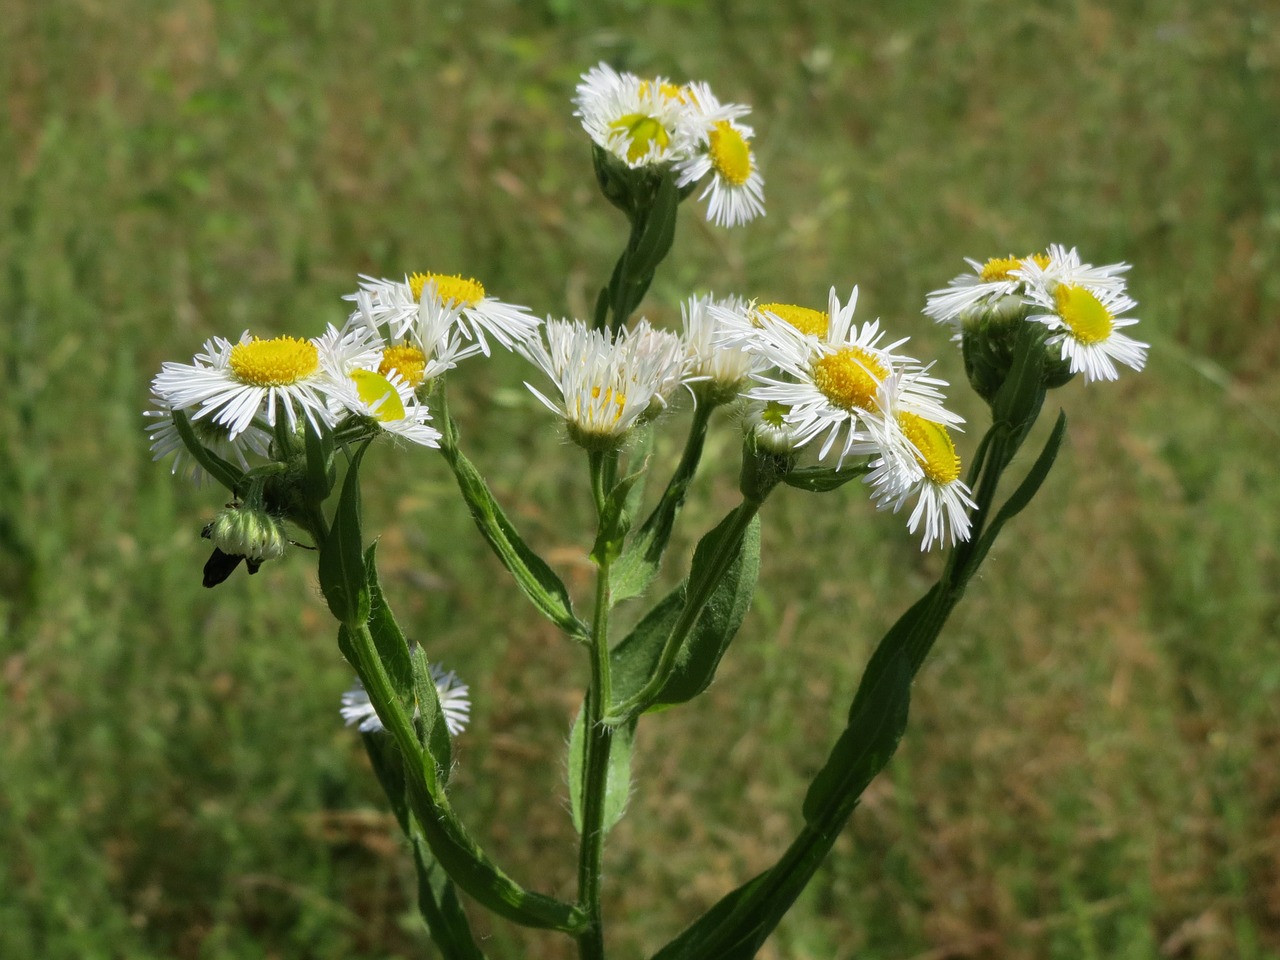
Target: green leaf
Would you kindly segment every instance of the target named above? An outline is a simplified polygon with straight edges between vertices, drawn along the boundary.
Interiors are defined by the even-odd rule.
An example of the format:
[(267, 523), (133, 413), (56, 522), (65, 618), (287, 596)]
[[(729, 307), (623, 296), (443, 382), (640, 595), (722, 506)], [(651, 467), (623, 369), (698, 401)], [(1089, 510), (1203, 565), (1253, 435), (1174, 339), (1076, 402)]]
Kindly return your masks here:
[(652, 204), (645, 214), (642, 230), (633, 248), (629, 252), (628, 267), (631, 278), (652, 277), (660, 263), (668, 254), (673, 244), (680, 198), (671, 171), (663, 174), (652, 199)]
[(432, 855), (429, 847), (422, 837), (414, 837), (415, 864), (418, 881), (418, 899), (419, 909), (434, 943), (440, 951), (444, 960), (484, 960), (484, 955), (476, 943), (468, 920), (459, 900), (453, 883)]
[(985, 558), (1003, 526), (1026, 507), (1041, 487), (1058, 455), (1065, 434), (1067, 422), (1065, 412), (1060, 411), (1052, 431), (1037, 459), (1022, 481), (984, 530), (979, 540), (965, 555), (965, 568), (959, 575), (965, 583)]
[[(674, 669), (653, 705), (683, 703), (705, 690), (714, 677), (717, 666), (750, 607), (759, 570), (760, 529), (758, 518), (753, 517), (733, 558), (712, 593), (677, 654)], [(689, 588), (687, 580), (656, 604), (611, 652), (611, 676), (615, 699), (624, 700), (641, 690), (655, 671), (664, 646), (688, 604)], [(733, 548), (727, 541), (737, 515), (736, 509), (702, 539), (695, 551), (690, 576), (696, 584), (716, 564), (718, 550)]]
[(911, 675), (905, 656), (895, 655), (877, 686), (875, 696), (863, 702), (865, 709), (856, 716), (837, 743), (805, 803), (807, 824), (776, 865), (725, 896), (683, 933), (656, 953), (654, 960), (751, 960), (814, 875), (830, 850), (863, 791), (895, 751), (905, 725)]
[[(760, 561), (760, 520), (753, 516), (737, 550), (737, 554), (713, 591), (689, 636), (677, 656), (674, 671), (657, 698), (657, 704), (674, 704), (688, 701), (706, 689), (712, 681), (719, 663), (746, 616), (754, 596)], [(728, 541), (732, 515), (701, 540), (695, 551), (689, 578), (689, 594), (693, 594), (701, 577), (710, 575), (717, 550), (734, 548)]]
[(359, 475), (360, 462), (368, 446), (367, 440), (356, 452), (349, 465), (329, 535), (321, 546), (318, 564), (318, 573), (321, 590), (334, 617), (342, 624), (361, 624), (369, 617), (370, 598), (363, 556)]
[(408, 837), (410, 828), (404, 764), (402, 755), (392, 738), (384, 731), (375, 731), (360, 734), (376, 776), (391, 806), (392, 810), (403, 833)]
[(180, 410), (172, 410), (171, 416), (186, 449), (201, 467), (219, 483), (234, 495), (238, 495), (241, 484), (244, 478), (244, 471), (225, 460), (204, 446), (197, 437), (186, 414)]
[(1015, 347), (1012, 365), (1008, 375), (998, 392), (992, 405), (993, 423), (1007, 425), (1010, 429), (1010, 443), (1003, 463), (997, 465), (1003, 470), (1037, 417), (1045, 397), (1043, 381), (1046, 358), (1044, 341), (1046, 328), (1036, 323), (1026, 323), (1021, 326)]
[[(612, 729), (612, 744), (610, 748), (604, 803), (603, 830), (607, 833), (623, 816), (629, 799), (631, 786), (630, 767), (636, 723), (632, 721)], [(580, 710), (572, 727), (569, 746), (568, 765), (571, 812), (575, 828), (581, 834), (583, 818), (583, 803), (582, 788), (585, 760), (585, 738), (583, 734), (583, 719), (584, 711)]]
[(460, 489), (478, 529), (505, 567), (511, 572), (520, 588), (540, 612), (572, 636), (584, 637), (589, 634), (588, 628), (573, 614), (570, 597), (564, 584), (544, 560), (526, 545), (493, 497), (481, 474), (456, 446), (456, 428), (446, 414), (446, 439), (440, 449), (453, 470)]
[(435, 682), (431, 676), (427, 659), (421, 647), (415, 645), (410, 655), (412, 666), (415, 715), (414, 724), (421, 744), (434, 762), (438, 789), (442, 789), (447, 782), (451, 765), (451, 743), (446, 721), (441, 707)]
[(607, 495), (598, 525), (598, 531), (590, 556), (593, 561), (599, 565), (610, 563), (619, 556), (626, 536), (630, 529), (632, 521), (632, 504), (631, 491), (644, 474), (644, 468), (618, 481)]
[(784, 476), (783, 482), (792, 487), (810, 492), (822, 493), (834, 490), (853, 480), (865, 476), (870, 469), (864, 466), (839, 469), (816, 467), (795, 468)]
[(333, 461), (335, 446), (332, 430), (323, 422), (318, 433), (315, 424), (308, 418), (304, 423), (306, 466), (305, 496), (312, 502), (321, 503), (329, 496), (336, 481), (337, 470)]
[(376, 565), (376, 543), (369, 546), (364, 558), (370, 606), (368, 622), (378, 655), (392, 682), (393, 687), (402, 704), (410, 708), (413, 702), (415, 681), (409, 646), (382, 591)]

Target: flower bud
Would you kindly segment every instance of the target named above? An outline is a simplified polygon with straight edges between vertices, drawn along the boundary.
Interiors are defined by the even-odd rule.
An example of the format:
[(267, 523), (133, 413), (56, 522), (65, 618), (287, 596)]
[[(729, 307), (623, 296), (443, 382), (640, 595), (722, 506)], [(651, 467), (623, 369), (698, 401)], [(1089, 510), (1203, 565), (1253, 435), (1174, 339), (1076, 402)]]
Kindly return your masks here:
[[(974, 390), (988, 403), (992, 402), (1009, 373), (1019, 332), (1030, 313), (1030, 306), (1021, 296), (1010, 294), (989, 303), (978, 304), (962, 312), (960, 318), (962, 345), (966, 374)], [(1059, 351), (1046, 348), (1044, 386), (1051, 389), (1062, 386), (1073, 377), (1069, 362), (1062, 359)]]
[(261, 509), (233, 504), (224, 508), (207, 528), (207, 535), (217, 549), (232, 557), (242, 557), (254, 564), (282, 557), (289, 543), (282, 521)]

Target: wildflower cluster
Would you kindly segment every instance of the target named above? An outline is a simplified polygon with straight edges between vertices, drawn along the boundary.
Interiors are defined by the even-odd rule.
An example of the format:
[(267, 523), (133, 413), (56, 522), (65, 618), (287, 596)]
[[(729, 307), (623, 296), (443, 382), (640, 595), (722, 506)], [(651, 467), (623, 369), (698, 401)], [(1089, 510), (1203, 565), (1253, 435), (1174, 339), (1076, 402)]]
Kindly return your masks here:
[[(1095, 267), (1060, 245), (1030, 256), (991, 259), (928, 295), (923, 313), (954, 329), (970, 384), (992, 407), (992, 419), (965, 477), (954, 437), (964, 420), (946, 406), (945, 381), (877, 319), (856, 321), (857, 286), (844, 298), (831, 286), (824, 306), (700, 294), (680, 303), (680, 330), (664, 330), (636, 312), (673, 240), (678, 206), (704, 178), (709, 220), (736, 227), (765, 213), (744, 106), (719, 102), (705, 83), (636, 77), (601, 64), (583, 75), (574, 104), (593, 145), (594, 172), (605, 196), (627, 214), (631, 235), (589, 318), (542, 318), (527, 307), (496, 299), (479, 280), (460, 274), (409, 272), (401, 280), (360, 276), (345, 322), (313, 338), (211, 338), (189, 363), (166, 362), (152, 383), (148, 430), (156, 459), (173, 456), (173, 472), (222, 484), (233, 496), (203, 531), (214, 547), (204, 572), (207, 587), (285, 555), (298, 536), (316, 549), (319, 588), (339, 627), (338, 646), (359, 677), (341, 699), (341, 716), (359, 732), (418, 862), (423, 915), (446, 956), (479, 956), (453, 883), (476, 903), (519, 923), (572, 935), (584, 960), (604, 958), (601, 887), (604, 837), (625, 809), (632, 738), (643, 714), (688, 701), (709, 687), (750, 606), (760, 565), (762, 507), (776, 488), (827, 494), (858, 478), (879, 510), (903, 511), (923, 547), (949, 550), (940, 578), (887, 633), (869, 662), (844, 731), (805, 795), (803, 849), (836, 835), (901, 738), (913, 677), (1002, 527), (1031, 501), (1061, 448), (1064, 414), (1015, 492), (997, 506), (995, 496), (1051, 389), (1082, 373), (1086, 382), (1117, 379), (1119, 365), (1141, 370), (1148, 346), (1120, 332), (1135, 323), (1120, 264)], [(568, 744), (569, 805), (580, 834), (577, 899), (571, 903), (523, 889), (493, 862), (463, 824), (446, 795), (455, 738), (470, 720), (470, 689), (399, 632), (361, 526), (360, 466), (371, 441), (382, 437), (439, 451), (481, 536), (539, 614), (587, 651), (591, 678)], [(589, 624), (560, 576), (521, 537), (477, 468), (464, 455), (446, 404), (448, 373), (464, 361), (485, 362), (497, 346), (529, 362), (527, 387), (585, 456), (598, 528), (588, 555), (597, 571)], [(622, 638), (611, 636), (611, 609), (655, 584), (712, 428), (741, 431), (740, 502), (698, 540), (686, 573)], [(821, 852), (783, 858), (763, 876), (735, 892), (659, 953), (666, 960), (753, 954), (787, 906), (821, 861)], [(645, 478), (657, 472), (650, 439), (686, 401), (693, 411), (681, 458), (641, 522)]]

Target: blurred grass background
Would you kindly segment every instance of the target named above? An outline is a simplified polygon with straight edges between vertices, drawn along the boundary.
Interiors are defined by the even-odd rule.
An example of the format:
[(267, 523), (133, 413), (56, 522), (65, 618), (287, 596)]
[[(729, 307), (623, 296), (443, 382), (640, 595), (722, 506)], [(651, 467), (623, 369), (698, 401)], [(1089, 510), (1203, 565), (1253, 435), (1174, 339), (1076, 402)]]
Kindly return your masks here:
[[(772, 958), (1272, 958), (1280, 956), (1280, 552), (1280, 160), (1280, 13), (1273, 5), (1127, 2), (898, 4), (573, 2), (397, 4), (0, 0), (0, 359), (0, 958), (365, 958), (433, 955), (412, 909), (412, 873), (355, 737), (337, 722), (337, 699), (349, 680), (305, 555), (203, 591), (201, 526), (223, 497), (186, 488), (150, 462), (142, 419), (150, 376), (215, 334), (312, 335), (341, 318), (357, 272), (462, 271), (538, 313), (585, 314), (624, 237), (621, 219), (595, 195), (587, 146), (568, 104), (578, 74), (601, 59), (641, 72), (708, 80), (722, 98), (752, 103), (770, 215), (732, 233), (706, 226), (692, 202), (645, 311), (669, 322), (694, 288), (822, 305), (828, 288), (861, 285), (860, 317), (881, 316), (958, 383), (959, 359), (919, 312), (925, 296), (975, 259), (1068, 243), (1096, 263), (1129, 260), (1151, 366), (1112, 385), (1072, 385), (1052, 397), (1072, 418), (1066, 447), (1043, 493), (1000, 543), (917, 682), (908, 736), (815, 881), (761, 955)], [(819, 498), (787, 490), (768, 505), (760, 598), (708, 695), (641, 728), (632, 806), (607, 849), (609, 936), (620, 957), (650, 953), (731, 887), (773, 861), (799, 824), (801, 792), (836, 734), (871, 644), (938, 569), (891, 516), (876, 515), (857, 492)], [(459, 742), (453, 802), (519, 880), (571, 897), (575, 855), (560, 759), (586, 663), (519, 601), (475, 536), (438, 457), (383, 448), (370, 460), (368, 498), (387, 586), (407, 631), (473, 684), (474, 722)], [(590, 582), (581, 471), (507, 359), (463, 371), (453, 390), (467, 446), (527, 535), (580, 591)], [(685, 548), (732, 501), (737, 439), (723, 420), (679, 544)], [(493, 957), (568, 958), (570, 941), (476, 918)], [(980, 405), (956, 388), (970, 447), (985, 421)]]

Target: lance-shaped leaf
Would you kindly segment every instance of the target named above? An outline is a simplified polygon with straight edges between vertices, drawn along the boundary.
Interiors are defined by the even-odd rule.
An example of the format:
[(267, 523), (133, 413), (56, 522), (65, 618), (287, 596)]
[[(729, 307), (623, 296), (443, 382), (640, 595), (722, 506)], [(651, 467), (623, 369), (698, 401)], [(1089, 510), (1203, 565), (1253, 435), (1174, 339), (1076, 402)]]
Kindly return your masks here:
[(443, 789), (450, 773), (451, 757), (451, 742), (446, 720), (441, 707), (435, 681), (430, 673), (428, 661), (421, 647), (416, 645), (411, 652), (414, 705), (416, 709), (414, 720), (420, 742), (435, 763), (439, 789)]
[(441, 952), (444, 960), (484, 960), (484, 955), (476, 943), (469, 922), (458, 898), (454, 884), (433, 857), (425, 840), (420, 836), (414, 838), (414, 853), (418, 884), (418, 897), (419, 911), (426, 923), (433, 942)]
[(631, 492), (644, 473), (643, 469), (619, 480), (606, 496), (599, 522), (597, 536), (590, 555), (591, 559), (599, 565), (610, 563), (621, 553), (624, 540), (631, 527), (634, 505)]
[(865, 788), (882, 769), (895, 750), (905, 726), (911, 676), (906, 659), (899, 655), (892, 660), (876, 686), (835, 746), (823, 772), (830, 774), (805, 802), (814, 814), (776, 865), (727, 895), (702, 917), (656, 954), (653, 960), (748, 960), (754, 956), (812, 877), (828, 853)]
[(793, 469), (783, 477), (783, 482), (792, 487), (810, 492), (822, 493), (834, 490), (855, 479), (865, 476), (869, 469), (864, 466), (837, 469), (813, 466)]
[(525, 543), (497, 503), (480, 473), (456, 446), (456, 428), (445, 414), (446, 434), (440, 449), (453, 470), (461, 492), (477, 527), (504, 566), (511, 572), (520, 588), (540, 612), (572, 636), (585, 637), (590, 631), (573, 613), (569, 594), (563, 583), (546, 562)]
[(336, 467), (333, 461), (335, 447), (332, 429), (322, 421), (319, 427), (309, 418), (304, 418), (306, 469), (305, 494), (309, 500), (315, 503), (321, 503), (329, 496), (336, 481)]
[(370, 603), (368, 623), (379, 657), (391, 681), (395, 692), (403, 704), (409, 705), (413, 702), (415, 678), (411, 663), (409, 646), (383, 593), (376, 565), (376, 543), (370, 545), (365, 554), (365, 566)]
[(655, 675), (670, 637), (693, 614), (689, 607), (703, 591), (710, 589), (709, 595), (677, 651), (668, 677), (649, 706), (676, 704), (691, 699), (709, 686), (721, 659), (749, 610), (758, 574), (760, 541), (759, 520), (753, 515), (743, 530), (739, 509), (732, 512), (699, 542), (691, 567), (690, 578), (661, 600), (611, 652), (611, 677), (616, 698), (623, 701), (641, 691)]
[(368, 445), (367, 441), (357, 450), (350, 463), (328, 537), (321, 546), (318, 564), (318, 573), (321, 590), (334, 617), (342, 624), (361, 624), (369, 617), (370, 599), (362, 543), (359, 467)]
[(240, 486), (244, 477), (244, 471), (212, 452), (201, 443), (185, 413), (180, 410), (172, 410), (171, 416), (186, 449), (201, 467), (211, 476), (234, 495), (238, 495)]
[[(612, 743), (610, 749), (604, 801), (602, 828), (606, 834), (623, 815), (629, 799), (631, 785), (630, 768), (635, 728), (633, 721), (611, 729)], [(580, 710), (571, 729), (568, 759), (568, 773), (572, 819), (576, 830), (581, 834), (583, 821), (583, 784), (585, 761), (585, 740), (583, 728), (584, 711)]]

